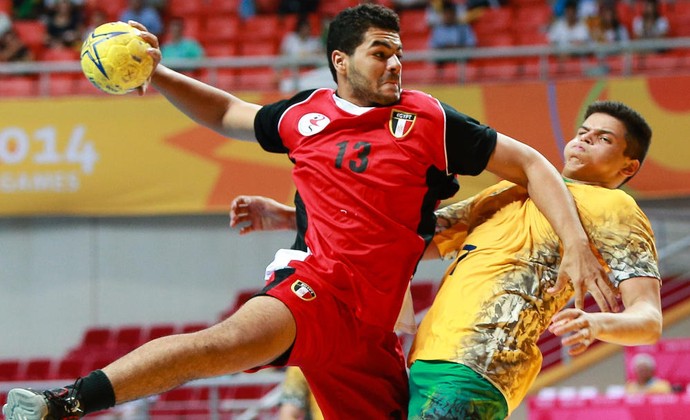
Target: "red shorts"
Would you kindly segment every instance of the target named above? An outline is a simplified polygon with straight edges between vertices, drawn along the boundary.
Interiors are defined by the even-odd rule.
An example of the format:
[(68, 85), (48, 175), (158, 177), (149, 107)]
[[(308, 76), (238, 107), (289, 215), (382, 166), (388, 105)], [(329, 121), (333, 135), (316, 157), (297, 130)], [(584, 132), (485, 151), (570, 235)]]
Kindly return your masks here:
[(300, 366), (326, 419), (405, 419), (409, 397), (406, 366), (401, 345), (395, 333), (360, 321), (355, 315), (353, 309), (333, 297), (328, 288), (322, 286), (320, 281), (306, 278), (293, 269), (289, 268), (275, 272), (264, 290), (260, 293), (277, 298), (289, 308), (295, 318), (297, 329), (296, 338), (285, 364)]

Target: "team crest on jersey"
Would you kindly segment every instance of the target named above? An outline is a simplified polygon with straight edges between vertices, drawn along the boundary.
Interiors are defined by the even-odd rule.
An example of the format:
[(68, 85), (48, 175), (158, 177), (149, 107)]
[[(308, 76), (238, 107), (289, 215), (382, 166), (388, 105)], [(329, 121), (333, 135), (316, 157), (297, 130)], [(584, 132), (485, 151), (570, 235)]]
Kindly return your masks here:
[(304, 282), (300, 280), (296, 280), (291, 286), (291, 290), (301, 299), (306, 301), (310, 301), (316, 298), (316, 294), (310, 286)]
[(330, 123), (330, 119), (326, 116), (322, 114), (318, 113), (308, 113), (301, 117), (298, 123), (298, 130), (302, 135), (306, 136), (310, 136), (316, 134), (320, 132)]
[(402, 111), (393, 109), (391, 113), (391, 117), (389, 123), (389, 128), (393, 136), (399, 139), (405, 137), (411, 130), (415, 123), (417, 114)]

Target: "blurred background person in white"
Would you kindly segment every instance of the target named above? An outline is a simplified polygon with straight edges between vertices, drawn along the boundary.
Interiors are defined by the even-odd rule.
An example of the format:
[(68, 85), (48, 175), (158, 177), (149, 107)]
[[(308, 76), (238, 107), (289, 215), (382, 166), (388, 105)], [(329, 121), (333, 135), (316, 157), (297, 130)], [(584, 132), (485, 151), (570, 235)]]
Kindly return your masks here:
[(654, 358), (650, 355), (646, 353), (639, 353), (633, 357), (631, 362), (633, 367), (634, 378), (628, 381), (625, 386), (626, 392), (630, 394), (649, 394), (654, 393), (656, 394), (672, 392), (671, 384), (666, 380), (656, 377), (656, 363)]

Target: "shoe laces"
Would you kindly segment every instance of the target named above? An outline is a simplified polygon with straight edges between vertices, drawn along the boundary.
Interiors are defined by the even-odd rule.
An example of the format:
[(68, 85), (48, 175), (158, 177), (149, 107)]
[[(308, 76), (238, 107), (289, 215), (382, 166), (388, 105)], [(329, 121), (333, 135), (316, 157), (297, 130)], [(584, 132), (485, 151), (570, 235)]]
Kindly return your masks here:
[(50, 414), (53, 415), (55, 420), (75, 420), (83, 417), (84, 413), (80, 405), (78, 398), (83, 380), (79, 377), (73, 386), (44, 391), (43, 394), (46, 398), (50, 406)]

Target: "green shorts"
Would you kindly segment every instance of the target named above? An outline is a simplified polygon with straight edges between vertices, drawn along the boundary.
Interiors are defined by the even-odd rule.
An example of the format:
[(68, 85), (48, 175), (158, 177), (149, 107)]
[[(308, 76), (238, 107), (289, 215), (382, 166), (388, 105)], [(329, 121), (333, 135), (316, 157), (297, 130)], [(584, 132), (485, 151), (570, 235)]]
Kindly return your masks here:
[(430, 419), (455, 419), (504, 420), (508, 415), (508, 407), (504, 397), (495, 386), (467, 366), (458, 363), (439, 361), (422, 361), (418, 360), (411, 365), (409, 383), (410, 391), (409, 420)]

